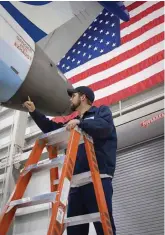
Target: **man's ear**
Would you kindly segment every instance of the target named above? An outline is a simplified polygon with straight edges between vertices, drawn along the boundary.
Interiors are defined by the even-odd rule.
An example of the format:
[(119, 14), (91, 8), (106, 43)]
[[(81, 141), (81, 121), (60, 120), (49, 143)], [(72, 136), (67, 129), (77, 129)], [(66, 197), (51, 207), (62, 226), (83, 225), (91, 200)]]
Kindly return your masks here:
[(81, 97), (81, 99), (83, 102), (86, 98), (86, 95), (84, 93)]

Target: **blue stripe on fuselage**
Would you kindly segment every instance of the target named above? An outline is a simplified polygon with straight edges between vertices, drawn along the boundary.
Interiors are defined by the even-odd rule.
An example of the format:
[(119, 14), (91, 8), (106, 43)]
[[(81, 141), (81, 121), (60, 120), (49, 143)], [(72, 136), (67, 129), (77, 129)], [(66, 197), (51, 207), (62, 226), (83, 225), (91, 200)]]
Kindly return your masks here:
[(53, 1), (21, 1), (21, 2), (29, 5), (40, 6), (45, 5)]
[(8, 1), (1, 1), (0, 3), (4, 8), (15, 20), (27, 33), (35, 42), (39, 41), (41, 39), (47, 35), (47, 34), (35, 25), (28, 19), (16, 8)]

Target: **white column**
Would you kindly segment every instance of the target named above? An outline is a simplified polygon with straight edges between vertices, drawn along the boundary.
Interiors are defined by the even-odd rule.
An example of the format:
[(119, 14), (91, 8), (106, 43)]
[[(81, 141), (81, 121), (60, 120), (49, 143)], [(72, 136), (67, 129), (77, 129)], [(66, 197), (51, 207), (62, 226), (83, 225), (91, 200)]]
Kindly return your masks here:
[(23, 148), (24, 146), (25, 134), (27, 123), (28, 113), (20, 111), (15, 111), (14, 117), (14, 121), (11, 137), (10, 149), (8, 158), (6, 171), (5, 178), (4, 188), (3, 193), (3, 201), (2, 205), (4, 206), (6, 203), (15, 185), (15, 183), (12, 175), (13, 165), (13, 160), (15, 152), (18, 147)]

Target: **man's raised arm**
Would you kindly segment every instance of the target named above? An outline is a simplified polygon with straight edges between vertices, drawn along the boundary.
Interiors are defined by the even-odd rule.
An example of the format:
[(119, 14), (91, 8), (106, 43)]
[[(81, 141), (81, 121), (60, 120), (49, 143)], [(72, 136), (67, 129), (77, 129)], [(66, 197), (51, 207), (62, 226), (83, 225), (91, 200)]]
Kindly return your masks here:
[(27, 108), (31, 116), (37, 125), (42, 131), (44, 133), (50, 132), (52, 131), (63, 127), (63, 123), (57, 123), (48, 119), (45, 115), (41, 113), (37, 110), (36, 109), (34, 104), (30, 99), (28, 96), (28, 101), (27, 101), (22, 105)]

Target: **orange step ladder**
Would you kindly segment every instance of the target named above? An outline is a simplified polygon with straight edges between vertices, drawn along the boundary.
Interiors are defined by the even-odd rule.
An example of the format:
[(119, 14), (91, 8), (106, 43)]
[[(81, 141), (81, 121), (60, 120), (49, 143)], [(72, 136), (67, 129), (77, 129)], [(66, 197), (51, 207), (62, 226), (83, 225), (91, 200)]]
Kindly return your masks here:
[[(35, 144), (15, 187), (15, 188), (4, 209), (2, 214), (0, 216), (0, 235), (6, 235), (14, 218), (17, 209), (19, 208), (51, 202), (52, 204), (52, 212), (47, 235), (62, 235), (66, 227), (86, 223), (100, 221), (102, 224), (103, 230), (105, 235), (113, 235), (111, 224), (105, 198), (94, 149), (92, 138), (78, 128), (77, 127), (70, 132), (66, 131), (65, 127), (43, 135), (40, 139), (36, 140)], [(79, 143), (84, 142), (88, 160), (95, 192), (99, 210), (99, 212), (87, 215), (78, 216), (67, 218), (65, 218), (67, 206), (67, 201), (70, 188), (73, 182), (82, 181), (74, 176), (73, 175), (74, 167), (75, 165), (77, 152)], [(39, 171), (49, 169), (50, 171), (51, 192), (32, 197), (22, 198), (32, 175), (35, 172)], [(47, 148), (49, 155), (49, 160), (43, 164), (39, 162), (40, 157), (45, 147)], [(59, 157), (57, 154), (58, 150), (67, 149), (66, 157)], [(58, 175), (58, 166), (63, 165), (60, 179)], [(84, 178), (85, 181), (90, 179)]]

